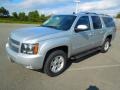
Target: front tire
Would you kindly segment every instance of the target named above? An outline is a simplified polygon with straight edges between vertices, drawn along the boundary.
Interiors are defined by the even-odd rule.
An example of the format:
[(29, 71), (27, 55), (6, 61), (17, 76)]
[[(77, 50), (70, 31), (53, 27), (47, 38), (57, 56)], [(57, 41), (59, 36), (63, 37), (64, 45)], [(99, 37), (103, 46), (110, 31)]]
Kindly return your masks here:
[(101, 52), (104, 53), (105, 53), (109, 50), (111, 41), (108, 37), (104, 42), (101, 48)]
[(66, 66), (67, 56), (65, 52), (61, 50), (57, 50), (52, 52), (48, 55), (48, 56), (45, 63), (44, 67), (44, 71), (47, 75), (52, 77), (56, 76), (60, 74), (64, 71)]

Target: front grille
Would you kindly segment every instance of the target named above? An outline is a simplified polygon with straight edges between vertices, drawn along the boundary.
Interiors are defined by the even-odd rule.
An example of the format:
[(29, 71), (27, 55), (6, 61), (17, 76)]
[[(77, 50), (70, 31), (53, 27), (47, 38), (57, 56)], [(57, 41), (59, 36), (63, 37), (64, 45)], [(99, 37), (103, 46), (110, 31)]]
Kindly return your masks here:
[(20, 42), (17, 41), (11, 38), (9, 38), (9, 43), (10, 49), (17, 53), (19, 52)]
[(21, 45), (19, 44), (21, 43), (11, 38), (9, 39), (10, 41), (11, 42), (17, 45)]

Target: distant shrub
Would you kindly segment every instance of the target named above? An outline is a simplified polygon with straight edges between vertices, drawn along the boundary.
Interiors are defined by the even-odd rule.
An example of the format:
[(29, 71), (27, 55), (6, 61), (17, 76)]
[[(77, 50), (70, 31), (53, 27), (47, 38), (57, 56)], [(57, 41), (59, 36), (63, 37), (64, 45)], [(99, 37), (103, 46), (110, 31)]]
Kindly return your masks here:
[(120, 18), (120, 13), (118, 13), (116, 17), (116, 18)]

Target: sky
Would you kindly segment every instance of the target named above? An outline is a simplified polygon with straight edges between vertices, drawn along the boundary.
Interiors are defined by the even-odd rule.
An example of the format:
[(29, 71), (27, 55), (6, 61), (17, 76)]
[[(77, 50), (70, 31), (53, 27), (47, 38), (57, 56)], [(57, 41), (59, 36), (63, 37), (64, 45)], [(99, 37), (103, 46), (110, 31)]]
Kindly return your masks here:
[[(75, 3), (74, 1), (76, 0), (0, 0), (0, 7), (3, 6), (11, 12), (9, 13), (16, 12), (14, 11), (19, 12), (24, 12), (28, 13), (30, 11), (37, 10), (41, 13), (48, 14), (69, 14), (74, 12), (75, 10)], [(93, 12), (100, 13), (104, 14), (115, 15), (120, 12), (120, 0), (80, 0), (79, 9), (80, 12)]]

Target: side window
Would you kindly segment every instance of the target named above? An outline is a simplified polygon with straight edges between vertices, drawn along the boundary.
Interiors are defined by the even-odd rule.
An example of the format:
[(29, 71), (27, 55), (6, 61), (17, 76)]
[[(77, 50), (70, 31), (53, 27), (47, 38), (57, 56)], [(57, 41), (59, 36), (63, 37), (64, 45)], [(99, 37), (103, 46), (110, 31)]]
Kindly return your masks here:
[(96, 29), (101, 29), (102, 28), (102, 24), (99, 16), (92, 16), (91, 19), (92, 17), (93, 24), (93, 28)]
[(87, 16), (84, 16), (80, 17), (80, 18), (77, 23), (75, 27), (76, 29), (78, 25), (87, 25), (88, 27), (88, 31), (90, 28), (90, 24), (89, 17)]
[(108, 17), (103, 17), (103, 21), (104, 21), (106, 27), (115, 27), (115, 24), (112, 18)]

